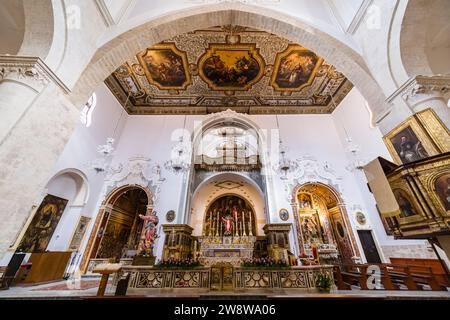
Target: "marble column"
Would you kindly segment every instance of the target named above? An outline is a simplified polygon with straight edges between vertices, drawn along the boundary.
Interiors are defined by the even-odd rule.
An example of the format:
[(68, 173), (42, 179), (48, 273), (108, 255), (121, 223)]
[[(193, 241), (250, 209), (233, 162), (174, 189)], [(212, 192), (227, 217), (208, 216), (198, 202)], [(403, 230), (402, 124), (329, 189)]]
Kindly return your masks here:
[(8, 258), (15, 249), (17, 238), (31, 212), (33, 205), (39, 205), (40, 195), (45, 185), (50, 178), (51, 170), (71, 135), (79, 119), (79, 112), (67, 98), (69, 90), (47, 66), (38, 57), (0, 56), (0, 116), (2, 120), (0, 128), (0, 204), (2, 209), (0, 215), (0, 266), (8, 263)]

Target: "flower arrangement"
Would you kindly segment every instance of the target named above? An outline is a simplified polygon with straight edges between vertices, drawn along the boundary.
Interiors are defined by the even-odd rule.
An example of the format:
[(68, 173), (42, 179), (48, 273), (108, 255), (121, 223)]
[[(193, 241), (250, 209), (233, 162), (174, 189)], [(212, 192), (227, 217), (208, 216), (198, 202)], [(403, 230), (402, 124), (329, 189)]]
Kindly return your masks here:
[(200, 267), (202, 266), (198, 260), (190, 258), (184, 259), (180, 259), (170, 258), (166, 260), (162, 260), (155, 264), (156, 269), (157, 268), (166, 269), (189, 269), (193, 268)]
[(316, 281), (316, 286), (321, 292), (325, 292), (329, 293), (331, 289), (332, 284), (332, 280), (330, 276), (328, 274), (324, 273), (320, 273), (317, 278)]
[(277, 260), (270, 258), (253, 258), (249, 259), (242, 260), (241, 267), (246, 268), (267, 269), (280, 269), (290, 268), (290, 266), (284, 259), (278, 260)]

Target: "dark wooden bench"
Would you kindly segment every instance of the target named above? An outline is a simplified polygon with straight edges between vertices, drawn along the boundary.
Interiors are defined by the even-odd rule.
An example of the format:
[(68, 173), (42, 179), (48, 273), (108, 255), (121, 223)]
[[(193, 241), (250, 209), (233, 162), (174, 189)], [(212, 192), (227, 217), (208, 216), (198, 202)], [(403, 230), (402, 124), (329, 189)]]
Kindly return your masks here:
[[(376, 264), (380, 269), (380, 281), (383, 287), (376, 289), (393, 290), (401, 290), (405, 288), (408, 290), (426, 290), (429, 288), (434, 291), (447, 290), (445, 285), (439, 282), (438, 278), (434, 274), (432, 268), (421, 266), (400, 266), (389, 264)], [(347, 290), (355, 286), (363, 290), (368, 290), (368, 280), (371, 275), (367, 272), (369, 264), (355, 264), (353, 265), (343, 265), (335, 266), (334, 271), (335, 279), (337, 287), (341, 290)]]

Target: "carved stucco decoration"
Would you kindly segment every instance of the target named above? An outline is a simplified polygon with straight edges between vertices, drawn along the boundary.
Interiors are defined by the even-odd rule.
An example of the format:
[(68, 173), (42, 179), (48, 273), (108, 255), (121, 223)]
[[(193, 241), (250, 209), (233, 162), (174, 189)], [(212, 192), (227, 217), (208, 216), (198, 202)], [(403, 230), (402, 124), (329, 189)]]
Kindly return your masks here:
[(153, 205), (158, 200), (162, 183), (166, 180), (161, 175), (161, 167), (157, 164), (151, 164), (151, 160), (152, 159), (140, 156), (130, 158), (125, 164), (120, 163), (115, 167), (111, 168), (105, 179), (105, 194), (116, 188), (126, 185), (135, 185), (150, 189), (153, 196)]
[(0, 81), (9, 80), (16, 81), (24, 84), (39, 92), (51, 82), (53, 82), (58, 86), (66, 93), (71, 92), (65, 85), (45, 64), (39, 57), (34, 57), (0, 55)]
[(293, 193), (296, 187), (303, 184), (316, 182), (325, 184), (330, 186), (341, 193), (343, 190), (341, 183), (343, 177), (337, 176), (328, 163), (321, 164), (315, 157), (306, 155), (295, 160), (298, 166), (297, 166), (296, 170), (290, 173), (287, 180), (285, 180), (285, 188), (287, 199), (290, 203), (294, 203), (296, 199), (294, 198)]
[[(337, 106), (353, 86), (336, 68), (319, 57), (317, 62), (314, 58), (314, 68), (310, 70), (301, 64), (302, 59), (292, 65), (283, 64), (283, 68), (288, 68), (291, 75), (286, 78), (297, 83), (298, 77), (308, 76), (306, 81), (300, 81), (300, 85), (287, 86), (274, 85), (275, 75), (280, 75), (281, 58), (293, 50), (316, 56), (310, 51), (285, 39), (269, 33), (249, 28), (224, 26), (192, 32), (176, 36), (158, 45), (172, 46), (177, 53), (187, 57), (187, 63), (183, 63), (186, 78), (190, 77), (191, 81), (185, 88), (176, 90), (174, 86), (156, 86), (149, 82), (138, 57), (131, 58), (104, 81), (129, 114), (205, 114), (222, 111), (229, 108), (239, 112), (253, 114), (264, 114), (283, 113), (287, 114), (310, 113), (330, 113), (335, 109), (331, 97), (332, 95)], [(202, 61), (211, 56), (208, 52), (212, 47), (222, 47), (237, 48), (242, 47), (252, 53), (248, 58), (252, 57), (258, 60), (258, 74), (252, 82), (244, 81), (242, 86), (230, 86), (229, 90), (206, 81)], [(169, 69), (181, 69), (180, 63), (168, 59), (160, 66), (164, 76), (177, 78), (174, 72), (166, 72)], [(224, 74), (230, 73), (228, 68), (223, 69)]]

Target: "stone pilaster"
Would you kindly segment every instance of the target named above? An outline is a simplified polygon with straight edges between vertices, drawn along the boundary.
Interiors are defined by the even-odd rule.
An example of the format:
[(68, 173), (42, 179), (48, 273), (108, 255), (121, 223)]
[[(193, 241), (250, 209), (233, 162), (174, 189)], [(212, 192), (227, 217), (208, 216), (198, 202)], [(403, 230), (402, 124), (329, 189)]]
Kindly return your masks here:
[(8, 250), (14, 251), (18, 236), (32, 210), (32, 205), (38, 205), (37, 201), (43, 188), (50, 177), (50, 172), (72, 133), (79, 118), (79, 112), (67, 99), (68, 89), (48, 67), (37, 57), (0, 56), (0, 117), (2, 124), (0, 131), (0, 204), (2, 208), (0, 216), (0, 260), (3, 265), (2, 257)]

